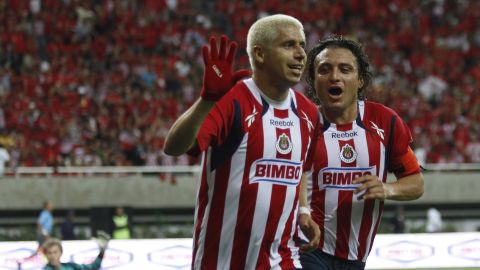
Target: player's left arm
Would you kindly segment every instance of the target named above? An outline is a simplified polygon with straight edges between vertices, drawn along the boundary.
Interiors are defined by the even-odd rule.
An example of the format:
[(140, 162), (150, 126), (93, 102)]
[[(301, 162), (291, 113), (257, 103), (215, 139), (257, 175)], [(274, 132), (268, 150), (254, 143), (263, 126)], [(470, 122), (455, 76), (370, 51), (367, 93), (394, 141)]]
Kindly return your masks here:
[(411, 133), (408, 127), (396, 113), (392, 110), (392, 114), (389, 138), (388, 143), (389, 152), (388, 170), (394, 173), (397, 179), (395, 182), (384, 183), (376, 176), (361, 176), (352, 182), (362, 185), (356, 190), (357, 195), (364, 191), (363, 198), (366, 199), (395, 200), (404, 201), (417, 199), (423, 195), (424, 191), (424, 181), (420, 166), (413, 151), (409, 146), (412, 142), (412, 138)]
[(393, 172), (398, 180), (391, 183), (386, 183), (386, 199), (397, 200), (414, 200), (419, 198), (423, 195), (424, 191), (424, 180), (419, 163), (412, 149), (408, 146), (407, 152), (396, 160), (394, 158), (393, 163), (398, 165), (394, 167)]
[(359, 194), (366, 192), (360, 197), (364, 199), (395, 200), (402, 201), (415, 200), (422, 196), (424, 192), (424, 179), (419, 167), (418, 162), (411, 148), (408, 148), (408, 150), (397, 162), (398, 166), (399, 170), (394, 172), (397, 177), (397, 181), (388, 183), (384, 183), (375, 175), (366, 175), (353, 180), (353, 184), (361, 184), (354, 193)]

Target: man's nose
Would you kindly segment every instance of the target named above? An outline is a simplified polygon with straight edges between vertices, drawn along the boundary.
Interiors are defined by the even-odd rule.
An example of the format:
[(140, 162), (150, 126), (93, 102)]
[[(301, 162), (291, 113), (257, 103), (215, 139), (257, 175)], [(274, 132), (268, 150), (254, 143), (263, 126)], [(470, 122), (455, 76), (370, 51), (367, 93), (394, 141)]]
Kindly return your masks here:
[(333, 68), (331, 73), (330, 76), (330, 80), (335, 81), (339, 80), (340, 74), (340, 72), (338, 68)]
[(296, 52), (295, 53), (295, 58), (299, 60), (302, 60), (306, 58), (306, 54), (305, 50), (302, 46), (298, 45), (297, 48)]

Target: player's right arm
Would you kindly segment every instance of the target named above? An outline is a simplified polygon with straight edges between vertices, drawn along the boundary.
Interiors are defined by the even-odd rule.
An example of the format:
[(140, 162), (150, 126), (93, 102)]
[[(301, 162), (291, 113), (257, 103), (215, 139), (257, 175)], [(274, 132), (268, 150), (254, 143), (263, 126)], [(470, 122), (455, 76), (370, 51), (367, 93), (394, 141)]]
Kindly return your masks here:
[(168, 133), (166, 138), (164, 152), (169, 155), (177, 156), (186, 153), (190, 149), (194, 147), (196, 143), (196, 137), (203, 122), (211, 109), (215, 103), (210, 101), (199, 98), (192, 106), (175, 121)]

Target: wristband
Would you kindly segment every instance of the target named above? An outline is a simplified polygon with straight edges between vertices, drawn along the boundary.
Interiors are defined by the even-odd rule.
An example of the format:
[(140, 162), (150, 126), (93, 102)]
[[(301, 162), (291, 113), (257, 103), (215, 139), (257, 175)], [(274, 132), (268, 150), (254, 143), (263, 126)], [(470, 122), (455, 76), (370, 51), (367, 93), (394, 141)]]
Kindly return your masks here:
[(298, 214), (306, 214), (310, 216), (311, 215), (311, 211), (310, 211), (309, 207), (304, 206), (300, 206), (299, 209)]

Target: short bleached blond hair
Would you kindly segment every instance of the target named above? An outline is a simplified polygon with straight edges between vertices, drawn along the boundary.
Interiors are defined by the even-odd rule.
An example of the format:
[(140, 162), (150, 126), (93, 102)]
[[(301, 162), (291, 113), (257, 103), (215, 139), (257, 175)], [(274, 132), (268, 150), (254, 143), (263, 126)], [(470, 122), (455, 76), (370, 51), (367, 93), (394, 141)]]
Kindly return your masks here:
[(255, 60), (253, 50), (255, 46), (259, 46), (268, 47), (277, 37), (279, 33), (278, 29), (282, 26), (292, 25), (299, 28), (304, 36), (304, 29), (302, 23), (297, 19), (291, 16), (282, 14), (275, 14), (258, 19), (250, 28), (247, 35), (247, 53), (249, 58), (250, 64), (252, 69), (255, 70)]

